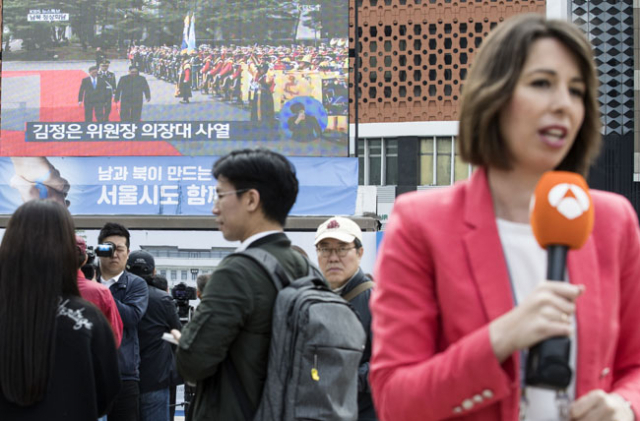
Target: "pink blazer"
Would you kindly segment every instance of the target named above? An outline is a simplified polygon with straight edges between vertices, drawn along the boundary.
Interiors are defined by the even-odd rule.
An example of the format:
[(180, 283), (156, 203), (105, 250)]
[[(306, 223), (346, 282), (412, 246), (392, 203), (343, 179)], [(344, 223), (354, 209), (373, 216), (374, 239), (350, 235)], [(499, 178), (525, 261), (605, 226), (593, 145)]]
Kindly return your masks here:
[[(384, 421), (439, 420), (457, 417), (461, 420), (514, 421), (518, 419), (520, 389), (519, 352), (500, 365), (491, 348), (488, 327), (489, 322), (513, 308), (510, 281), (496, 225), (492, 201), (485, 171), (478, 169), (470, 179), (451, 188), (402, 195), (397, 200), (377, 259), (374, 277), (378, 283), (371, 300), (373, 319), (373, 354), (371, 362), (370, 382), (379, 416)], [(596, 213), (593, 235), (581, 250), (568, 252), (568, 269), (571, 282), (586, 285), (586, 291), (577, 301), (577, 343), (576, 396), (581, 396), (594, 389), (617, 392), (630, 402), (638, 415), (640, 407), (640, 234), (636, 214), (626, 199), (611, 193), (591, 191)]]

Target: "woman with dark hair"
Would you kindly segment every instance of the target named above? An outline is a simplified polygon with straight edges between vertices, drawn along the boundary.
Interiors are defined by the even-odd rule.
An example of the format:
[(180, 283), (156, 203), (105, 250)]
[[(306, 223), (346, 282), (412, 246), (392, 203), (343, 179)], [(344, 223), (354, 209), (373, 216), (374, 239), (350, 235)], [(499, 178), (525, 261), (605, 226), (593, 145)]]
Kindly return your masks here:
[(94, 420), (107, 411), (120, 386), (116, 350), (113, 333), (108, 322), (96, 307), (80, 298), (77, 282), (77, 254), (73, 220), (66, 208), (61, 204), (52, 200), (32, 200), (19, 207), (9, 220), (0, 248), (0, 413), (3, 421), (48, 420)]
[[(458, 417), (473, 421), (558, 420), (631, 421), (640, 411), (640, 282), (640, 237), (637, 216), (627, 200), (615, 194), (591, 191), (595, 220), (592, 234), (581, 249), (569, 251), (565, 283), (544, 281), (548, 253), (537, 245), (529, 220), (530, 199), (539, 180), (546, 171), (561, 170), (585, 174), (596, 156), (601, 142), (595, 67), (589, 42), (579, 29), (568, 22), (547, 20), (542, 15), (520, 15), (502, 23), (484, 40), (465, 83), (460, 115), (459, 146), (463, 157), (478, 168), (469, 180), (449, 188), (402, 195), (396, 202), (374, 270), (377, 286), (372, 299), (374, 341), (370, 381), (379, 416), (384, 420), (438, 420)], [(543, 389), (524, 383), (525, 353), (532, 346), (551, 337), (571, 337), (568, 363), (575, 374), (566, 390)]]

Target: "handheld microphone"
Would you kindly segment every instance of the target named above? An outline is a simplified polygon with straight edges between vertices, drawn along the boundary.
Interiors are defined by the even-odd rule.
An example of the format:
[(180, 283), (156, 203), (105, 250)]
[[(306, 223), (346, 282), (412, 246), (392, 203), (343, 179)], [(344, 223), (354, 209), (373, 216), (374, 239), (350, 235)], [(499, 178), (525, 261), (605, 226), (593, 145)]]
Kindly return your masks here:
[[(583, 246), (591, 233), (594, 222), (594, 213), (593, 206), (586, 182), (579, 174), (561, 171), (549, 171), (542, 176), (537, 185), (532, 199), (530, 221), (534, 235), (541, 247), (547, 249), (548, 258), (547, 265), (547, 280), (564, 281), (567, 253), (569, 249), (575, 250)], [(571, 340), (567, 337), (554, 337), (541, 342), (530, 348), (526, 366), (526, 385), (554, 389), (565, 389), (570, 384), (572, 373), (569, 363)]]

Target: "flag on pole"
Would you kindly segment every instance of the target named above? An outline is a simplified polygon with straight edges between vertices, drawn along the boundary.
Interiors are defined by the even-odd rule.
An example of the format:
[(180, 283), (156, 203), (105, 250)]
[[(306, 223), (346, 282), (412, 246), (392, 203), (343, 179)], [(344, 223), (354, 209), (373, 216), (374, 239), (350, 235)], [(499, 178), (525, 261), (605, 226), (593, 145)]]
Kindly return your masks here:
[(188, 12), (184, 20), (183, 37), (182, 43), (181, 46), (181, 53), (186, 53), (188, 50), (189, 30), (190, 24), (190, 19), (189, 14)]
[(196, 45), (195, 24), (195, 14), (192, 14), (187, 42), (188, 50), (189, 53), (194, 52), (196, 49)]

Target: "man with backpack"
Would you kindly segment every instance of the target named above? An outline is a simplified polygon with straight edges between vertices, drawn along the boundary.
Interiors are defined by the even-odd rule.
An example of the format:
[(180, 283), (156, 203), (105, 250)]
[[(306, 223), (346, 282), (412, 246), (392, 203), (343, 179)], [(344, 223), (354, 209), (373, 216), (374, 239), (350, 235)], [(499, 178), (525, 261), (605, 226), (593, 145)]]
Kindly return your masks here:
[[(183, 328), (182, 335), (174, 332), (179, 341), (177, 356), (178, 370), (185, 380), (196, 383), (196, 393), (187, 414), (187, 420), (200, 420), (250, 421), (264, 403), (263, 396), (275, 383), (270, 376), (277, 374), (267, 367), (277, 362), (269, 358), (273, 334), (287, 329), (279, 326), (272, 331), (272, 315), (277, 312), (276, 301), (279, 296), (276, 282), (303, 278), (312, 272), (309, 262), (299, 253), (291, 249), (291, 242), (283, 232), (286, 218), (296, 199), (298, 191), (298, 182), (292, 164), (282, 155), (263, 149), (246, 149), (233, 152), (219, 159), (213, 166), (213, 175), (217, 180), (213, 211), (219, 228), (226, 240), (242, 242), (236, 252), (223, 260), (214, 272), (204, 288), (201, 301), (191, 321)], [(281, 276), (277, 281), (255, 257), (250, 257), (252, 253), (264, 253)], [(324, 280), (316, 281), (318, 294), (331, 294)], [(303, 378), (315, 384), (310, 364)], [(316, 378), (330, 379), (330, 373), (318, 372), (316, 368)], [(276, 419), (261, 414), (255, 419)], [(295, 288), (286, 287), (283, 291), (297, 292)]]
[(371, 313), (369, 307), (369, 301), (374, 283), (360, 268), (360, 262), (364, 252), (362, 241), (362, 232), (360, 228), (353, 220), (343, 217), (336, 216), (327, 220), (318, 227), (315, 238), (315, 242), (319, 266), (333, 291), (340, 295), (353, 306), (359, 316), (363, 327), (367, 335), (366, 344), (358, 372), (358, 421), (377, 421), (368, 380), (369, 370), (369, 362), (371, 355)]

